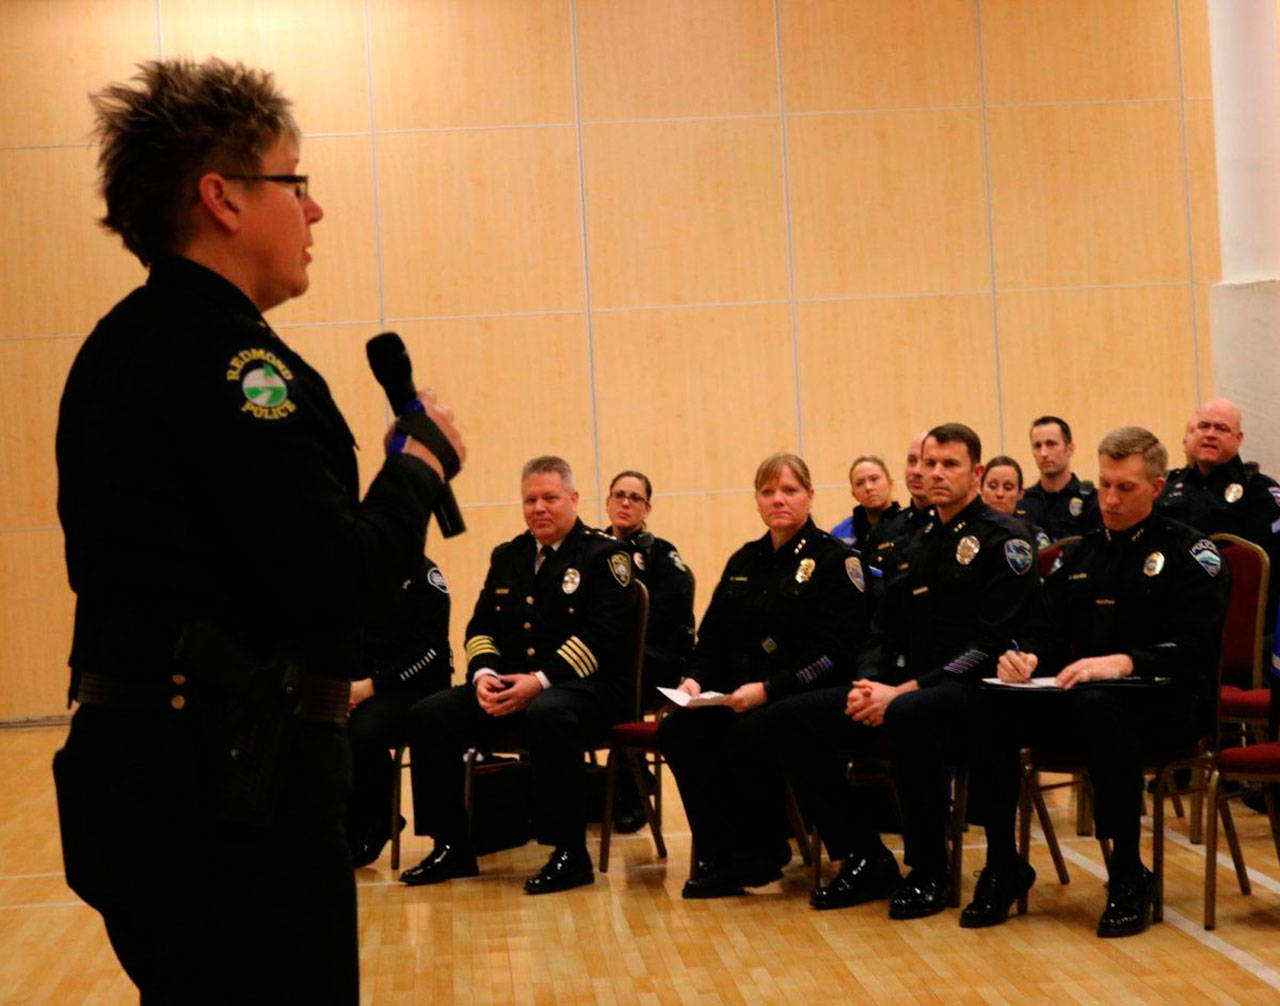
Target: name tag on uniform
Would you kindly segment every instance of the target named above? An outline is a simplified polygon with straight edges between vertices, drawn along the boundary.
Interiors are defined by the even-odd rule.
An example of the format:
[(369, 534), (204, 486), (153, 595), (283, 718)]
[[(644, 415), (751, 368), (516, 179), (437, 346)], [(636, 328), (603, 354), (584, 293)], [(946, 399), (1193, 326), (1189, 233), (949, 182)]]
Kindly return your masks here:
[(921, 595), (926, 593), (929, 591), (929, 587), (926, 585), (917, 588), (912, 591), (913, 595)]
[(1096, 598), (1096, 605), (1111, 606), (1116, 605), (1116, 601), (1114, 599), (1104, 598)]
[(503, 587), (495, 588), (495, 593), (499, 595), (505, 595), (510, 593), (510, 588)]

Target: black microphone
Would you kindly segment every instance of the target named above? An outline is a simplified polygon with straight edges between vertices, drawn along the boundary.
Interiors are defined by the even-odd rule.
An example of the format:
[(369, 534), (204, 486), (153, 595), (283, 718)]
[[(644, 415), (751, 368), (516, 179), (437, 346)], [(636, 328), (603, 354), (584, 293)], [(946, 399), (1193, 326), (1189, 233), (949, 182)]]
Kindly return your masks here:
[(439, 529), (446, 538), (456, 536), (466, 529), (453, 492), (448, 482), (459, 470), (459, 460), (452, 446), (425, 413), (412, 378), (412, 365), (401, 337), (396, 332), (384, 332), (370, 339), (366, 346), (367, 357), (374, 376), (383, 389), (393, 412), (397, 417), (397, 432), (393, 435), (392, 448), (398, 451), (403, 445), (404, 437), (410, 432), (435, 454), (444, 470), (446, 480), (432, 508)]

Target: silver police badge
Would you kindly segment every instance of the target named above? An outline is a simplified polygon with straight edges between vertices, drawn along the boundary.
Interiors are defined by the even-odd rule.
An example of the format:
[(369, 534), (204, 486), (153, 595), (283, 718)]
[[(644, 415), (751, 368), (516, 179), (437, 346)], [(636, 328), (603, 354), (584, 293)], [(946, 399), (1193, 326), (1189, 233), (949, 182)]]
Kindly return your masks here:
[(581, 578), (580, 573), (576, 568), (569, 567), (565, 572), (562, 581), (562, 589), (565, 594), (573, 594), (579, 587)]
[(1143, 571), (1146, 576), (1153, 577), (1160, 574), (1164, 568), (1165, 558), (1161, 552), (1157, 551), (1150, 554), (1146, 559), (1143, 566)]
[(637, 551), (632, 556), (632, 560), (637, 570), (643, 571), (645, 567), (644, 559), (642, 553)]
[(815, 560), (809, 556), (800, 561), (795, 574), (795, 579), (797, 583), (805, 583), (810, 579), (816, 564)]
[(614, 577), (622, 587), (626, 587), (631, 583), (632, 571), (630, 557), (624, 553), (615, 553), (609, 557), (609, 567)]
[(966, 535), (959, 541), (956, 552), (956, 559), (959, 564), (964, 565), (970, 564), (979, 552), (980, 546), (979, 540), (974, 535)]
[(447, 582), (443, 573), (437, 568), (432, 568), (428, 574), (428, 580), (431, 585), (443, 593), (448, 593), (448, 589)]
[(1244, 493), (1243, 486), (1239, 483), (1232, 483), (1225, 488), (1224, 497), (1228, 503), (1234, 503), (1240, 500)]
[(859, 592), (865, 592), (865, 575), (861, 562), (857, 556), (848, 556), (845, 561), (845, 565), (847, 573), (850, 579)]
[(1074, 497), (1069, 501), (1068, 508), (1069, 512), (1072, 517), (1078, 517), (1082, 514), (1083, 508), (1083, 500), (1079, 497)]

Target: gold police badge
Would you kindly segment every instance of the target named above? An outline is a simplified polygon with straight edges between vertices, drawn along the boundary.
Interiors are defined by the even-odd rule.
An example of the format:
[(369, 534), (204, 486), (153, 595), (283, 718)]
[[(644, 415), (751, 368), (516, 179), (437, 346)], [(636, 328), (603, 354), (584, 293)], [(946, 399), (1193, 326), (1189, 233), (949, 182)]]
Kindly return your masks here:
[(632, 573), (630, 557), (624, 553), (615, 553), (609, 557), (609, 567), (614, 577), (621, 586), (625, 587), (629, 585)]
[(562, 581), (562, 589), (565, 594), (572, 594), (577, 590), (580, 584), (581, 576), (579, 571), (575, 568), (570, 567), (565, 571)]
[(632, 560), (636, 569), (640, 571), (644, 571), (645, 565), (643, 554), (638, 551), (632, 554)]
[(1143, 571), (1146, 576), (1152, 577), (1160, 574), (1164, 567), (1165, 562), (1165, 558), (1161, 552), (1157, 551), (1150, 554), (1146, 559), (1143, 566)]
[(800, 561), (795, 574), (795, 579), (797, 583), (804, 583), (809, 580), (815, 567), (816, 563), (813, 558), (807, 557)]
[(1083, 500), (1079, 497), (1074, 497), (1069, 501), (1068, 508), (1069, 512), (1072, 517), (1078, 517), (1082, 514), (1083, 508)]
[(1243, 487), (1240, 483), (1232, 483), (1225, 488), (1224, 497), (1228, 503), (1234, 503), (1238, 501), (1242, 498), (1244, 492)]
[(980, 546), (979, 540), (974, 535), (966, 535), (959, 541), (956, 552), (956, 559), (959, 564), (964, 565), (970, 564), (979, 552)]

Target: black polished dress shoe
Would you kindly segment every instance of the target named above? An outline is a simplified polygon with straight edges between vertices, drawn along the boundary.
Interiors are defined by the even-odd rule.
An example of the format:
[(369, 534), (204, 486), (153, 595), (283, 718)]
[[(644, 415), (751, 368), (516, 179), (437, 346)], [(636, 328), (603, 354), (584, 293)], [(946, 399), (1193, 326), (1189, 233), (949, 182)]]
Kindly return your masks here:
[(951, 892), (950, 879), (944, 874), (933, 874), (914, 868), (893, 894), (890, 903), (889, 918), (894, 919), (910, 919), (924, 917), (939, 913), (947, 907)]
[(434, 884), (456, 878), (477, 876), (479, 872), (476, 858), (470, 850), (459, 845), (437, 842), (430, 855), (425, 858), (416, 866), (403, 871), (399, 877), (400, 882), (408, 886), (418, 886)]
[(1149, 928), (1151, 916), (1154, 875), (1144, 867), (1139, 872), (1111, 878), (1108, 884), (1108, 901), (1097, 927), (1097, 936), (1105, 938), (1113, 938), (1139, 934)]
[(845, 858), (837, 875), (828, 885), (813, 892), (810, 897), (810, 904), (814, 909), (823, 910), (847, 907), (888, 898), (895, 892), (901, 883), (902, 877), (896, 860), (888, 850), (883, 848), (869, 856), (849, 856)]
[(1012, 905), (1028, 892), (1036, 878), (1035, 869), (1019, 858), (1000, 867), (985, 866), (978, 879), (973, 899), (961, 912), (959, 925), (963, 928), (980, 928), (998, 925), (1006, 921)]
[[(354, 843), (351, 848), (352, 867), (359, 868), (369, 865), (378, 859), (390, 837), (384, 829), (378, 830), (369, 830)], [(404, 817), (398, 817), (397, 832), (402, 831), (407, 823)]]
[(615, 808), (613, 819), (613, 830), (620, 834), (631, 834), (640, 830), (647, 822), (642, 808), (638, 804), (621, 808)]
[(584, 847), (557, 847), (539, 872), (525, 881), (524, 889), (527, 894), (541, 894), (558, 892), (594, 883), (594, 873), (591, 858)]
[(747, 891), (737, 880), (737, 871), (724, 866), (712, 863), (699, 863), (696, 872), (691, 874), (680, 894), (687, 901), (698, 901), (702, 898), (715, 897), (743, 897)]

